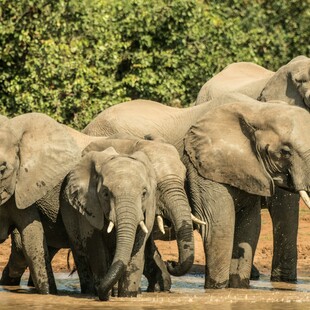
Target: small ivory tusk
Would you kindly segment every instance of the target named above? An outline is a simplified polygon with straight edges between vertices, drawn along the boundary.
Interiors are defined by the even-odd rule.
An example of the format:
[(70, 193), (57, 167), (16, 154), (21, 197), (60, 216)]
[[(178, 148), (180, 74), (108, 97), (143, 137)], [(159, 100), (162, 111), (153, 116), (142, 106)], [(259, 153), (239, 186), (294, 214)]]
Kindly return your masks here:
[(163, 233), (161, 234), (165, 234), (165, 232), (163, 220), (162, 216), (158, 215), (157, 216), (157, 222), (159, 230)]
[(107, 233), (110, 233), (112, 230), (114, 226), (114, 224), (111, 220), (109, 223), (109, 225), (107, 231)]
[(142, 229), (146, 235), (147, 233), (148, 235), (148, 230), (144, 222), (142, 220), (139, 224)]
[(300, 192), (299, 190), (300, 197), (301, 197), (303, 201), (310, 210), (310, 199), (306, 191), (302, 190)]
[(207, 225), (207, 223), (199, 219), (192, 214), (191, 213), (191, 218), (194, 223), (202, 225)]

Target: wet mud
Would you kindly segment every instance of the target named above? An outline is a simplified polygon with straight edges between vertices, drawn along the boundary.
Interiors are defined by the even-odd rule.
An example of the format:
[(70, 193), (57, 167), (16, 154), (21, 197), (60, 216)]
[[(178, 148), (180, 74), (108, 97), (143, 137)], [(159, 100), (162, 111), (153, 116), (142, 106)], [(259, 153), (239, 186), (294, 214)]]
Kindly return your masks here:
[(56, 273), (56, 279), (59, 292), (57, 296), (36, 294), (34, 289), (26, 286), (27, 276), (24, 276), (21, 287), (8, 287), (0, 286), (0, 309), (63, 309), (93, 309), (105, 307), (103, 309), (166, 309), (190, 309), (197, 310), (201, 309), (238, 310), (248, 309), (277, 310), (289, 310), (310, 309), (310, 278), (301, 278), (297, 284), (277, 283), (271, 283), (266, 275), (260, 281), (251, 281), (251, 289), (236, 289), (206, 290), (203, 288), (204, 282), (204, 276), (201, 274), (190, 274), (179, 278), (173, 277), (173, 285), (170, 293), (149, 293), (145, 292), (147, 280), (143, 279), (141, 288), (143, 292), (136, 298), (112, 298), (107, 302), (101, 302), (96, 298), (92, 296), (82, 295), (79, 292), (79, 283), (76, 275), (70, 276), (64, 273)]

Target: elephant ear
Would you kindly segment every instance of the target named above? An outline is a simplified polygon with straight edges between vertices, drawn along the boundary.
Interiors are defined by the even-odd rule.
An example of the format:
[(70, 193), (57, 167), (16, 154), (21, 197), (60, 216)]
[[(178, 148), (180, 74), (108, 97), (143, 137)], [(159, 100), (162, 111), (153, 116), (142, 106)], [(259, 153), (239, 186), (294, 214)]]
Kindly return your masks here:
[(80, 151), (74, 140), (67, 134), (65, 128), (60, 124), (46, 115), (38, 113), (28, 113), (9, 120), (12, 130), (19, 140), (19, 149), (20, 165), (17, 176), (15, 191), (15, 198), (16, 204), (19, 209), (25, 209), (43, 197), (49, 191), (61, 182), (69, 171), (75, 166), (80, 157)]
[(302, 56), (298, 56), (285, 65), (279, 68), (266, 84), (258, 98), (259, 101), (267, 102), (273, 100), (280, 100), (290, 104), (299, 106), (304, 107), (303, 99), (300, 94), (296, 85), (293, 80), (293, 77), (295, 73), (300, 71), (306, 65), (306, 61), (309, 61), (309, 58)]
[(195, 125), (191, 127), (185, 138), (185, 150), (198, 173), (203, 177), (218, 182), (228, 184), (250, 193), (258, 195), (269, 196), (273, 193), (273, 181), (266, 171), (255, 151), (255, 135), (256, 125), (251, 124), (249, 115), (256, 114), (251, 109), (258, 106), (251, 105), (243, 103), (233, 103), (221, 106), (207, 113), (197, 121)]
[(98, 196), (98, 183), (103, 183), (102, 176), (97, 173), (99, 166), (103, 165), (112, 158), (118, 154), (113, 148), (109, 148), (103, 152), (92, 151), (86, 154), (75, 167), (67, 176), (67, 183), (65, 189), (66, 196), (71, 206), (84, 216), (92, 226), (100, 230), (103, 230), (104, 220), (104, 211)]

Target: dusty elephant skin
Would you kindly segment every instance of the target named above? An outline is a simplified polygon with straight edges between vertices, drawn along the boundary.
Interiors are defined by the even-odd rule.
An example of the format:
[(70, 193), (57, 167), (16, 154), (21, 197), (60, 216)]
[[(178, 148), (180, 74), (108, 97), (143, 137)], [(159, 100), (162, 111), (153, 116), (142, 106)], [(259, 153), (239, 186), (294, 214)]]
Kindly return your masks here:
[[(155, 141), (146, 141), (138, 139), (107, 139), (87, 136), (67, 127), (62, 126), (74, 139), (81, 150), (89, 144), (89, 146), (84, 150), (84, 154), (91, 151), (101, 151), (112, 146), (122, 152), (132, 153), (138, 151), (143, 151), (148, 157), (155, 170), (157, 184), (167, 184), (166, 186), (162, 185), (163, 193), (159, 194), (160, 200), (157, 214), (169, 219), (179, 231), (179, 263), (175, 270), (181, 274), (186, 273), (193, 263), (194, 252), (193, 239), (193, 230), (190, 209), (184, 189), (185, 169), (175, 148), (168, 144)], [(41, 199), (36, 204), (41, 211), (41, 216), (50, 252), (50, 258), (55, 255), (59, 248), (70, 246), (66, 236), (64, 224), (58, 225), (58, 217), (60, 186), (59, 186), (50, 191), (48, 195)], [(152, 269), (151, 273), (146, 273), (149, 283), (148, 291), (154, 291), (158, 282), (160, 290), (169, 290), (171, 286), (171, 282), (170, 277), (153, 241), (147, 243), (147, 263)], [(24, 257), (19, 234), (15, 232), (13, 235), (12, 252), (8, 263), (2, 275), (1, 283), (7, 285), (19, 284), (20, 278), (28, 264)], [(79, 257), (75, 256), (75, 260), (78, 266), (78, 271), (82, 293), (94, 293), (94, 289), (92, 277), (87, 263), (84, 256), (80, 253)], [(122, 289), (123, 294), (129, 294), (126, 289)], [(171, 192), (176, 199), (171, 199), (170, 194)], [(70, 214), (65, 221), (72, 219)], [(170, 191), (165, 189), (168, 184)], [(103, 239), (100, 235), (95, 237)], [(143, 270), (143, 265), (138, 267)], [(186, 247), (185, 251), (182, 247)], [(164, 188), (167, 193), (164, 193)], [(111, 244), (113, 248), (113, 242)]]
[[(287, 64), (284, 65), (275, 72), (266, 69), (253, 63), (245, 62), (232, 63), (204, 84), (199, 93), (196, 100), (196, 104), (201, 104), (206, 101), (226, 95), (233, 97), (240, 93), (260, 101), (279, 101), (304, 108), (309, 111), (310, 103), (310, 58), (303, 56), (298, 56), (293, 59)], [(299, 196), (278, 188), (274, 196), (270, 198), (263, 205), (268, 208), (274, 225), (273, 235), (274, 243), (274, 248), (271, 277), (271, 281), (278, 281), (295, 282), (297, 279), (297, 238), (299, 211)], [(290, 225), (285, 224), (290, 220)], [(260, 277), (258, 272), (256, 277)], [(284, 104), (283, 109), (286, 108)]]
[[(79, 166), (68, 175), (67, 204), (62, 207), (63, 218), (69, 234), (76, 248), (87, 248), (86, 252), (92, 257), (91, 248), (97, 252), (95, 261), (90, 262), (98, 290), (99, 298), (103, 300), (108, 300), (108, 293), (114, 284), (119, 280), (118, 296), (137, 296), (143, 265), (141, 256), (146, 243), (138, 240), (147, 240), (152, 229), (152, 225), (155, 213), (147, 217), (148, 221), (147, 227), (149, 234), (138, 237), (141, 233), (136, 236), (135, 245), (129, 266), (125, 268), (129, 260), (131, 250), (129, 245), (133, 243), (134, 235), (122, 245), (118, 237), (116, 243), (116, 252), (113, 259), (113, 251), (105, 231), (101, 232), (103, 236), (95, 236), (94, 228), (102, 230), (102, 214), (105, 214), (105, 228), (110, 220), (114, 224), (116, 219), (111, 219), (116, 210), (120, 209), (116, 202), (121, 201), (120, 197), (125, 194), (129, 197), (136, 197), (133, 192), (138, 191), (143, 181), (133, 181), (144, 170), (136, 168), (136, 172), (130, 176), (125, 177), (125, 173), (130, 173), (130, 169), (134, 169), (127, 163), (123, 167), (120, 160), (122, 157), (114, 155), (114, 161), (105, 162), (93, 159), (95, 167), (102, 165), (101, 173), (96, 169), (95, 176), (91, 177), (92, 173), (90, 169), (85, 169), (83, 174), (79, 171)], [(92, 143), (84, 150), (84, 162), (94, 154), (105, 153), (108, 147), (112, 147), (121, 153), (130, 154), (129, 161), (137, 154), (143, 152), (150, 162), (149, 166), (154, 170), (159, 199), (156, 214), (169, 219), (173, 224), (177, 233), (177, 240), (179, 248), (179, 262), (167, 267), (169, 272), (177, 275), (181, 275), (187, 272), (193, 264), (194, 256), (193, 230), (190, 209), (184, 188), (185, 174), (185, 167), (181, 162), (178, 154), (174, 147), (168, 144), (155, 141), (147, 141), (135, 138), (125, 139), (102, 139)], [(87, 199), (77, 198), (85, 192), (79, 184), (92, 184), (84, 180), (88, 174), (91, 180), (104, 180), (105, 193), (98, 193), (97, 202), (90, 199), (97, 194), (89, 195)], [(80, 241), (76, 236), (79, 230), (77, 223), (85, 230), (80, 238), (82, 240), (91, 235), (85, 247), (85, 241)], [(150, 282), (148, 291), (153, 291), (156, 282), (151, 278), (157, 275), (153, 273), (146, 275)], [(99, 253), (110, 253), (108, 258), (98, 258), (98, 248), (101, 243), (103, 250), (99, 250)], [(148, 251), (153, 252), (154, 242), (150, 241)], [(111, 268), (104, 266), (104, 261), (112, 261)], [(124, 251), (127, 247), (127, 255), (122, 254), (120, 259), (120, 248)], [(155, 253), (157, 264), (161, 264), (161, 258)], [(134, 206), (142, 205), (137, 201), (131, 204), (131, 211)], [(117, 236), (122, 222), (118, 219)], [(75, 214), (72, 206), (78, 210), (82, 215)], [(91, 188), (97, 188), (98, 184), (94, 183), (89, 189), (91, 194)], [(111, 197), (103, 201), (100, 197)], [(97, 208), (90, 211), (90, 206)], [(73, 218), (79, 216), (79, 221)], [(124, 178), (130, 182), (123, 182)], [(131, 234), (126, 232), (127, 237)], [(100, 225), (97, 224), (100, 218)], [(109, 167), (113, 162), (113, 167)], [(86, 250), (82, 250), (82, 255)], [(168, 284), (170, 288), (170, 278)], [(103, 208), (104, 212), (100, 212)]]
[[(101, 151), (110, 146), (114, 147), (118, 152), (129, 154), (136, 151), (142, 151), (147, 155), (154, 168), (157, 182), (157, 191), (158, 197), (157, 202), (158, 208), (157, 213), (157, 217), (159, 216), (169, 220), (173, 225), (176, 235), (176, 239), (178, 244), (179, 260), (177, 263), (173, 262), (168, 262), (167, 267), (171, 275), (178, 276), (184, 275), (192, 266), (194, 258), (194, 251), (193, 230), (190, 209), (184, 186), (185, 182), (186, 170), (180, 159), (178, 152), (173, 146), (157, 140), (153, 141), (148, 141), (131, 136), (125, 135), (115, 135), (107, 139), (99, 140), (90, 144), (85, 150), (86, 153), (92, 150)], [(148, 281), (153, 281), (150, 277)]]
[[(152, 230), (155, 217), (156, 199), (155, 193), (156, 189), (155, 173), (152, 166), (144, 152), (137, 152), (130, 155), (119, 155), (112, 147), (102, 152), (92, 151), (85, 154), (80, 163), (71, 171), (66, 180), (65, 195), (67, 202), (61, 206), (63, 219), (73, 246), (75, 258), (79, 258), (79, 254), (89, 260), (90, 267), (94, 277), (100, 300), (107, 300), (109, 291), (119, 281), (119, 296), (126, 295), (137, 295), (143, 270), (143, 262), (145, 243)], [(115, 228), (115, 252), (114, 257), (109, 245), (102, 234), (98, 234), (95, 230), (101, 231), (108, 226), (108, 234)], [(128, 271), (124, 279), (120, 280), (126, 270)], [(133, 249), (137, 248), (132, 255)]]
[(13, 229), (17, 228), (21, 237), (21, 242), (27, 262), (32, 274), (35, 287), (40, 294), (56, 293), (56, 287), (49, 260), (48, 252), (39, 210), (34, 204), (39, 200), (50, 190), (56, 186), (66, 174), (75, 164), (79, 151), (72, 138), (67, 135), (60, 124), (45, 115), (37, 113), (29, 113), (4, 121), (0, 128), (1, 145), (0, 150), (0, 195), (1, 199), (0, 214), (1, 227), (0, 232), (0, 238), (1, 242), (7, 239)]
[[(119, 132), (132, 134), (142, 137), (147, 134), (159, 136), (176, 147), (186, 166), (189, 180), (190, 201), (194, 215), (208, 223), (207, 228), (200, 228), (206, 252), (206, 287), (247, 286), (249, 281), (251, 265), (259, 233), (260, 217), (259, 196), (270, 196), (274, 194), (275, 186), (286, 188), (296, 192), (309, 190), (309, 164), (307, 160), (310, 144), (308, 135), (303, 134), (310, 129), (308, 112), (293, 106), (287, 106), (285, 112), (278, 103), (267, 103), (253, 104), (254, 99), (244, 100), (245, 95), (238, 101), (237, 95), (231, 104), (213, 100), (207, 104), (183, 109), (171, 108), (152, 101), (138, 100), (119, 104), (100, 113), (85, 129), (85, 133), (95, 135), (113, 134)], [(235, 232), (234, 227), (235, 220), (238, 225)], [(229, 284), (229, 272), (233, 279)], [(231, 259), (232, 270), (229, 269)]]

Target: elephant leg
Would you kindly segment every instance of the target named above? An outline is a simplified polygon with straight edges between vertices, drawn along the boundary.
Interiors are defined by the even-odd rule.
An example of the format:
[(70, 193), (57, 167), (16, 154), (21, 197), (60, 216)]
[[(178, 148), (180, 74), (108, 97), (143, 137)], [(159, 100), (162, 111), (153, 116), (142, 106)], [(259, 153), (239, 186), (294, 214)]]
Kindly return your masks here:
[(270, 198), (269, 209), (273, 225), (273, 232), (274, 248), (272, 264), (271, 281), (297, 282), (297, 238), (298, 230), (299, 208), (299, 195), (291, 193), (281, 189), (277, 189), (276, 194)]
[(57, 289), (49, 257), (48, 249), (44, 234), (44, 232), (39, 213), (35, 206), (31, 206), (26, 209), (22, 210), (16, 208), (11, 208), (12, 216), (15, 220), (17, 228), (21, 236), (21, 240), (24, 253), (26, 259), (33, 278), (33, 281), (37, 290), (41, 294), (57, 294)]
[(84, 219), (72, 207), (64, 202), (61, 208), (61, 213), (64, 224), (66, 228), (67, 233), (74, 260), (79, 277), (81, 292), (83, 294), (88, 294), (95, 295), (95, 290), (93, 278), (90, 268), (85, 248), (83, 246), (81, 238), (80, 223)]
[(228, 286), (229, 280), (229, 268), (232, 255), (233, 242), (235, 218), (235, 211), (233, 198), (225, 186), (211, 181), (204, 180), (201, 195), (203, 208), (194, 207), (194, 215), (207, 222), (207, 226), (201, 226), (200, 231), (204, 245), (204, 249), (206, 258), (205, 281), (205, 288), (223, 288)]
[(13, 229), (15, 230), (11, 234), (11, 252), (9, 260), (2, 273), (2, 276), (0, 282), (1, 285), (12, 286), (16, 286), (20, 285), (21, 278), (26, 269), (27, 269), (28, 265), (23, 252), (22, 245), (21, 237), (17, 229)]
[(260, 232), (261, 220), (260, 209), (261, 211), (260, 201), (260, 197), (250, 195), (252, 196), (247, 199), (243, 208), (239, 209), (239, 207), (236, 216), (233, 252), (230, 269), (230, 278), (229, 287), (236, 288), (249, 288), (252, 264)]
[[(58, 252), (59, 250), (58, 248), (50, 247), (48, 245), (48, 249), (50, 261), (52, 261), (54, 257)], [(35, 286), (32, 278), (31, 273), (29, 276), (28, 283), (27, 285), (31, 287), (34, 287)]]
[(158, 290), (161, 291), (169, 291), (171, 288), (171, 277), (162, 258), (154, 241), (152, 236), (152, 234), (146, 242), (145, 255), (145, 263), (143, 275), (147, 278), (148, 282), (148, 286), (147, 291), (150, 292), (154, 292)]
[(92, 284), (96, 289), (100, 283), (100, 279), (104, 278), (107, 273), (110, 263), (110, 259), (108, 249), (104, 241), (103, 237), (102, 232), (90, 226), (90, 224), (85, 221), (84, 225), (85, 224), (81, 230), (82, 244), (83, 249), (87, 256), (86, 258), (87, 264), (88, 272), (91, 277)]

